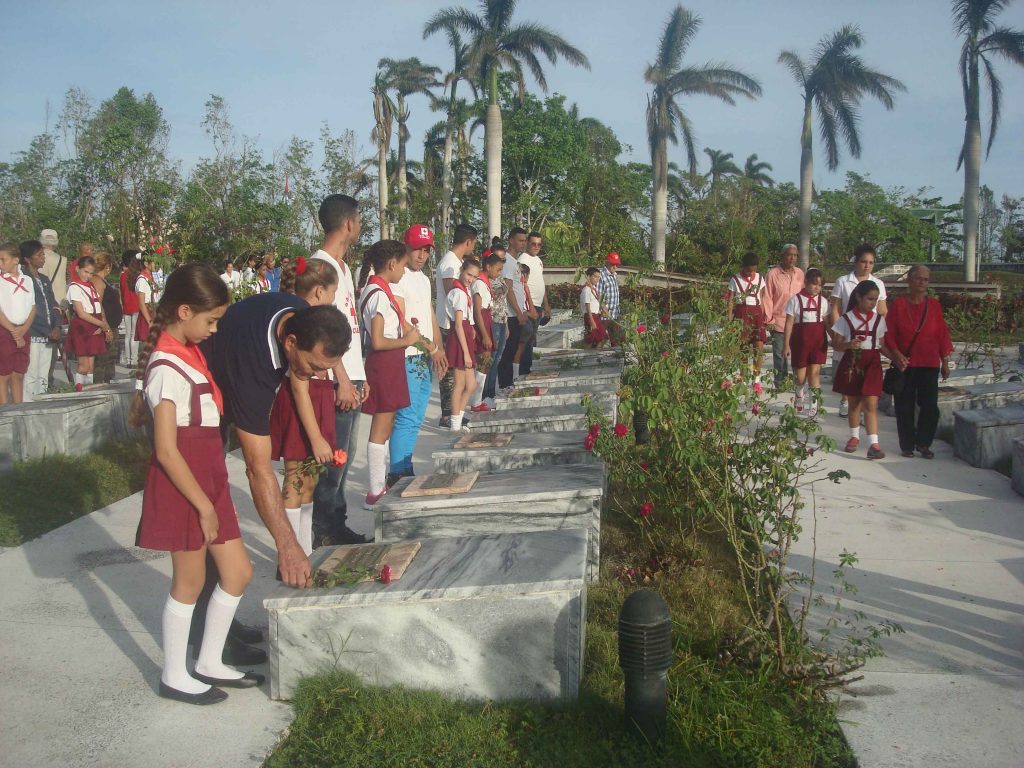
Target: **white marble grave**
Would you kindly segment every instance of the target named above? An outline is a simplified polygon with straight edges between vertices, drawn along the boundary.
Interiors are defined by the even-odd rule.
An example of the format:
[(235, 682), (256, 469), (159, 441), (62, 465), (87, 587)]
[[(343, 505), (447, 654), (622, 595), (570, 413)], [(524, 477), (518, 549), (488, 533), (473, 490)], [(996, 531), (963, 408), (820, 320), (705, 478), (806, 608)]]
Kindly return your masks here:
[(582, 321), (570, 319), (557, 323), (553, 321), (544, 326), (538, 326), (536, 336), (536, 342), (537, 346), (563, 349), (571, 347), (582, 340), (584, 336)]
[(0, 444), (0, 454), (9, 451), (12, 461), (18, 462), (55, 454), (79, 455), (95, 449), (107, 441), (121, 437), (116, 420), (111, 412), (112, 407), (110, 397), (79, 394), (27, 403), (7, 405), (3, 407), (3, 419), (0, 429), (9, 429), (10, 438)]
[(469, 493), (401, 499), (402, 490), (411, 482), (409, 478), (400, 479), (373, 507), (375, 522), (375, 542), (386, 542), (415, 539), (573, 528), (586, 528), (590, 533), (588, 551), (588, 578), (596, 580), (598, 575), (601, 506), (607, 480), (605, 467), (602, 463), (577, 465), (556, 465), (481, 475)]
[(483, 448), (451, 448), (432, 452), (434, 471), (438, 473), (452, 473), (476, 471), (486, 474), (524, 468), (565, 464), (577, 464), (598, 463), (599, 459), (583, 446), (586, 431), (544, 432), (514, 434), (512, 442), (508, 446)]
[[(520, 388), (517, 392), (526, 392), (530, 394), (513, 397), (499, 393), (495, 399), (496, 407), (498, 411), (519, 408), (530, 408), (581, 405), (585, 396), (589, 396), (605, 412), (613, 416), (618, 406), (617, 385), (610, 383), (602, 383), (590, 386), (547, 388), (542, 380), (533, 387)], [(541, 390), (541, 394), (534, 394), (537, 389)]]
[(621, 381), (622, 372), (614, 369), (595, 368), (590, 370), (576, 369), (557, 370), (558, 375), (554, 377), (537, 379), (521, 378), (512, 386), (516, 389), (541, 386), (549, 389), (553, 388), (607, 385), (618, 386)]
[(573, 405), (556, 406), (542, 405), (538, 407), (506, 407), (488, 412), (472, 413), (471, 429), (483, 433), (490, 432), (507, 433), (569, 431), (586, 429), (589, 422), (586, 409), (579, 404)]
[(1018, 382), (998, 382), (995, 383), (943, 388), (939, 390), (938, 403), (940, 414), (938, 431), (947, 433), (954, 428), (954, 413), (958, 411), (1002, 407), (1007, 405), (1024, 403), (1024, 385)]
[[(346, 587), (300, 590), (281, 586), (263, 602), (269, 613), (272, 699), (290, 699), (302, 678), (340, 668), (355, 673), (368, 684), (438, 690), (455, 699), (576, 699), (581, 679), (585, 636), (585, 578), (587, 534), (581, 529), (427, 539), (403, 577), (387, 585), (378, 582)], [(314, 566), (327, 557), (334, 548), (320, 548), (312, 557)]]
[(1012, 488), (1019, 494), (1024, 496), (1024, 438), (1016, 438), (1011, 442), (1012, 458), (1011, 474)]
[(1017, 438), (1024, 438), (1024, 405), (1012, 405), (999, 408), (986, 408), (955, 412), (954, 441), (954, 454), (973, 466), (981, 468), (993, 468), (1012, 457), (1012, 441)]

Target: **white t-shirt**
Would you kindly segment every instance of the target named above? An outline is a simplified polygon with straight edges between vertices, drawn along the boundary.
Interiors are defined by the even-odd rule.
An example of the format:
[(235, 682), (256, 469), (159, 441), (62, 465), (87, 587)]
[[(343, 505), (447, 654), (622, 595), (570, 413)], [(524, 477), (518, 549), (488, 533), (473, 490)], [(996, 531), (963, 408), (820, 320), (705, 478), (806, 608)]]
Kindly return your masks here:
[(580, 301), (581, 313), (585, 314), (589, 312), (594, 315), (599, 315), (600, 311), (600, 304), (599, 295), (596, 287), (586, 284), (581, 288)]
[[(149, 361), (149, 366), (161, 359), (171, 361), (187, 374), (187, 380), (177, 371), (166, 365), (159, 366), (147, 371), (144, 393), (147, 402), (153, 411), (162, 400), (168, 400), (174, 403), (176, 408), (176, 426), (185, 427), (190, 425), (192, 394), (192, 384), (205, 384), (207, 380), (204, 375), (187, 364), (179, 356), (163, 351), (153, 351)], [(202, 417), (201, 426), (217, 427), (220, 423), (220, 414), (211, 394), (202, 394), (200, 398)]]
[(17, 325), (22, 324), (28, 317), (35, 303), (34, 281), (22, 272), (20, 267), (16, 267), (13, 274), (0, 276), (0, 310), (10, 323)]
[(220, 276), (223, 282), (231, 289), (236, 289), (240, 288), (242, 281), (241, 274), (236, 271), (232, 271), (231, 275), (226, 272), (221, 274)]
[(457, 311), (462, 311), (464, 319), (468, 320), (471, 325), (475, 325), (475, 321), (471, 306), (469, 302), (469, 297), (466, 292), (457, 287), (451, 290), (447, 295), (446, 307), (449, 322), (449, 326), (453, 322)]
[(763, 293), (765, 289), (765, 283), (762, 275), (755, 273), (749, 281), (740, 274), (733, 275), (729, 284), (729, 290), (734, 294), (733, 299), (734, 303), (755, 306), (763, 304)]
[[(836, 280), (831, 293), (831, 298), (837, 298), (839, 301), (839, 307), (840, 313), (846, 312), (850, 297), (853, 291), (860, 282), (853, 271), (845, 276), (841, 277)], [(871, 275), (867, 279), (875, 283), (879, 291), (879, 301), (885, 301), (887, 296), (885, 287), (883, 281), (875, 276)]]
[[(462, 261), (453, 251), (447, 251), (438, 264), (435, 275), (435, 292), (438, 297), (446, 296), (447, 292), (444, 283), (444, 279), (458, 279)], [(443, 329), (449, 329), (448, 316), (443, 302), (439, 300), (436, 309), (436, 317), (439, 327)]]
[(362, 339), (360, 335), (360, 326), (354, 284), (351, 271), (344, 263), (340, 264), (329, 254), (322, 250), (318, 250), (312, 258), (322, 259), (334, 266), (339, 280), (334, 302), (335, 306), (341, 311), (348, 321), (351, 329), (352, 339), (350, 346), (342, 358), (342, 364), (345, 371), (351, 381), (364, 381), (366, 377), (362, 355)]
[[(852, 309), (851, 311), (843, 314), (831, 328), (833, 332), (842, 337), (843, 341), (850, 341), (855, 335), (863, 339), (861, 349), (880, 349), (883, 343), (886, 330), (885, 318), (873, 312), (867, 317), (858, 317)], [(872, 340), (872, 329), (875, 329), (874, 337)], [(845, 353), (852, 350), (844, 350)]]
[(73, 282), (69, 284), (67, 291), (67, 299), (69, 303), (77, 302), (81, 303), (84, 310), (89, 314), (94, 315), (102, 311), (102, 303), (97, 291), (91, 285), (87, 287), (77, 282)]
[[(808, 297), (799, 292), (787, 301), (785, 308), (785, 315), (794, 317), (794, 323), (816, 323), (825, 321), (828, 315), (829, 309), (828, 303), (824, 296), (819, 293), (817, 297)], [(815, 309), (815, 302), (818, 307)]]
[(148, 279), (140, 275), (136, 281), (134, 290), (138, 293), (142, 293), (146, 304), (153, 303), (153, 288)]
[(478, 295), (481, 297), (481, 310), (490, 309), (492, 304), (492, 297), (488, 278), (484, 275), (473, 282), (470, 288), (471, 297)]
[(534, 306), (538, 307), (542, 307), (545, 294), (545, 283), (543, 275), (544, 268), (543, 261), (537, 256), (525, 252), (520, 255), (518, 260), (521, 265), (524, 264), (531, 270), (528, 279), (528, 285)]
[(527, 301), (526, 289), (529, 288), (529, 282), (523, 279), (523, 274), (517, 270), (518, 274), (513, 280), (513, 292), (517, 303), (525, 312), (531, 308), (527, 304), (532, 304), (534, 300), (531, 288), (530, 302)]
[[(424, 339), (433, 341), (432, 296), (430, 279), (421, 271), (413, 271), (407, 268), (403, 276), (398, 283), (393, 285), (392, 290), (396, 298), (401, 296), (405, 304), (405, 314), (409, 322), (415, 325)], [(424, 354), (416, 345), (411, 345), (404, 350), (407, 357)]]
[(379, 286), (368, 283), (363, 289), (359, 298), (364, 326), (369, 334), (372, 320), (378, 314), (383, 317), (384, 323), (383, 334), (385, 338), (396, 339), (400, 338), (399, 317), (386, 294)]
[[(523, 291), (519, 284), (521, 275), (517, 259), (509, 254), (506, 255), (501, 275), (502, 280), (512, 280), (513, 290), (508, 293), (508, 301), (514, 297), (517, 305), (521, 310), (525, 310), (525, 300)], [(514, 316), (516, 314), (510, 307), (509, 317)]]

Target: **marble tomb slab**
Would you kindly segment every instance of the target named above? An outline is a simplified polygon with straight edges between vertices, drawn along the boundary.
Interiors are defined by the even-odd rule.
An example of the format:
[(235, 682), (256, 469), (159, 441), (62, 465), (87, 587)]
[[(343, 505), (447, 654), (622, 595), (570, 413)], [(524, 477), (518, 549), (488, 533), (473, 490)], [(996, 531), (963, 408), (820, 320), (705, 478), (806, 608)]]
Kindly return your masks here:
[(973, 466), (981, 468), (995, 468), (998, 464), (1010, 460), (1012, 455), (1012, 440), (1024, 437), (1024, 404), (998, 408), (985, 408), (955, 412), (954, 441), (954, 454)]
[[(367, 684), (437, 690), (455, 699), (492, 699), (576, 700), (581, 678), (585, 637), (586, 565), (587, 532), (581, 528), (549, 531), (427, 539), (403, 577), (387, 586), (375, 581), (345, 588), (296, 590), (282, 585), (263, 602), (269, 613), (269, 647), (272, 699), (290, 699), (301, 679), (339, 668), (358, 674)], [(314, 552), (312, 565), (329, 556), (334, 548), (326, 547)]]
[(570, 431), (584, 429), (589, 425), (586, 409), (577, 404), (564, 406), (508, 407), (488, 412), (472, 413), (472, 431), (496, 433), (506, 433)]
[(79, 455), (95, 449), (105, 442), (119, 437), (109, 397), (94, 397), (78, 395), (4, 406), (3, 415), (5, 420), (10, 420), (11, 430), (10, 450), (13, 461), (23, 461), (55, 454)]
[(599, 459), (583, 446), (586, 431), (544, 432), (508, 434), (512, 439), (509, 444), (500, 447), (452, 448), (432, 452), (434, 471), (443, 473), (477, 471), (487, 474), (525, 468), (563, 464), (577, 464), (600, 463)]
[(555, 358), (546, 356), (534, 362), (531, 372), (590, 371), (621, 372), (624, 367), (624, 361), (621, 355), (600, 357), (588, 355), (580, 355)]
[(580, 342), (584, 336), (582, 322), (566, 322), (557, 324), (551, 323), (537, 328), (536, 339), (536, 344), (542, 347), (565, 348), (571, 348), (573, 344)]
[(513, 385), (515, 389), (540, 386), (550, 389), (563, 387), (607, 385), (619, 386), (622, 376), (621, 371), (608, 370), (601, 368), (597, 368), (589, 370), (577, 369), (562, 370), (558, 371), (556, 376), (551, 377), (547, 376), (537, 381), (523, 377)]
[[(526, 387), (520, 388), (517, 392), (524, 391), (532, 393), (527, 395), (512, 397), (500, 394), (495, 398), (496, 408), (499, 411), (517, 408), (534, 408), (546, 406), (563, 406), (580, 405), (585, 396), (590, 396), (608, 415), (614, 415), (618, 405), (617, 386), (610, 383), (603, 383), (591, 386), (548, 388), (543, 382), (539, 382), (535, 388)], [(531, 394), (538, 388), (542, 390), (541, 394)]]
[(954, 425), (954, 412), (959, 411), (986, 408), (995, 408), (1013, 404), (1024, 404), (1024, 385), (1017, 382), (997, 382), (997, 383), (941, 388), (939, 389), (938, 403), (940, 414), (938, 428), (940, 433), (952, 431)]
[(465, 494), (404, 499), (400, 494), (411, 478), (400, 479), (373, 507), (375, 522), (375, 541), (382, 542), (416, 539), (573, 528), (584, 528), (589, 531), (588, 558), (588, 578), (596, 579), (598, 575), (601, 506), (606, 486), (606, 469), (602, 463), (577, 465), (559, 465), (513, 470), (495, 474), (481, 474), (473, 488)]
[(1019, 494), (1024, 496), (1024, 438), (1018, 438), (1013, 440), (1011, 444), (1012, 448), (1011, 480), (1013, 489)]

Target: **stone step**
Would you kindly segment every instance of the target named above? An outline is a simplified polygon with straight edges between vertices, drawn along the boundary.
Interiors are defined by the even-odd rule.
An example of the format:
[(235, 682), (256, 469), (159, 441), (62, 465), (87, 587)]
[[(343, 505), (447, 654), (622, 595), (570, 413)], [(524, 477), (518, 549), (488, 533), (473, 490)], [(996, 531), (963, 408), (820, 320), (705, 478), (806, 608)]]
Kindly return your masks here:
[(617, 388), (622, 378), (621, 370), (598, 368), (590, 370), (577, 369), (559, 370), (556, 377), (532, 379), (522, 378), (512, 386), (516, 389), (543, 387), (552, 388), (603, 385), (614, 384)]
[(401, 491), (411, 482), (411, 478), (400, 479), (373, 507), (375, 522), (375, 542), (415, 539), (559, 529), (583, 527), (590, 531), (588, 550), (588, 578), (597, 580), (599, 559), (600, 513), (607, 480), (604, 464), (593, 464), (548, 466), (481, 475), (468, 493), (401, 499)]
[(1011, 479), (1013, 489), (1019, 494), (1024, 496), (1024, 438), (1016, 438), (1011, 443), (1012, 454)]
[(939, 390), (938, 403), (940, 414), (938, 429), (940, 433), (949, 433), (954, 427), (954, 413), (958, 411), (1002, 407), (1007, 405), (1024, 403), (1024, 385), (1018, 382), (999, 382), (995, 383), (971, 385), (959, 387), (946, 387)]
[(455, 473), (477, 471), (486, 474), (533, 467), (567, 464), (584, 464), (601, 462), (583, 444), (587, 431), (572, 431), (568, 432), (544, 432), (515, 434), (510, 445), (496, 448), (474, 448), (458, 449), (453, 447), (431, 453), (436, 473)]
[[(600, 384), (590, 387), (574, 387), (546, 388), (543, 382), (539, 382), (535, 387), (525, 387), (516, 391), (531, 393), (524, 396), (513, 396), (499, 394), (495, 399), (497, 411), (506, 411), (512, 409), (524, 409), (551, 406), (568, 406), (581, 405), (584, 398), (588, 396), (601, 406), (603, 411), (613, 415), (618, 407), (617, 387), (609, 383)], [(543, 394), (532, 394), (539, 389)]]
[(954, 454), (973, 466), (981, 468), (993, 468), (1002, 463), (1010, 461), (1012, 454), (1012, 440), (1024, 437), (1024, 405), (1012, 405), (999, 408), (987, 408), (959, 411), (954, 414)]
[(487, 412), (473, 413), (471, 419), (471, 430), (482, 433), (493, 432), (505, 433), (510, 432), (554, 432), (586, 429), (589, 424), (586, 409), (579, 405), (566, 405), (554, 406), (545, 405), (538, 407), (515, 408), (511, 407)]
[[(579, 693), (585, 637), (585, 582), (587, 531), (574, 529), (426, 539), (404, 576), (388, 585), (371, 581), (350, 587), (297, 590), (282, 585), (263, 602), (269, 613), (271, 699), (290, 699), (301, 679), (338, 668), (355, 673), (371, 685), (399, 685), (439, 691), (452, 698), (476, 700), (575, 700)], [(335, 547), (317, 549), (310, 561), (315, 566), (331, 555)]]

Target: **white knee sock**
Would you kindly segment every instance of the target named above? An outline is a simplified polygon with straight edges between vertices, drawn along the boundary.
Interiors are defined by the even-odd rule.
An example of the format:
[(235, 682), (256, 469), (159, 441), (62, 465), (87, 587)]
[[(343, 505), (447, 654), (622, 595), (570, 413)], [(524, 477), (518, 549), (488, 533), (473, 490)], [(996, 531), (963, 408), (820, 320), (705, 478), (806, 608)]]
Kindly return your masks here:
[(874, 445), (879, 443), (878, 434), (868, 434), (867, 439), (869, 446)]
[(300, 514), (298, 538), (300, 545), (307, 556), (313, 552), (312, 537), (313, 511), (313, 502), (301, 504)]
[(520, 363), (513, 363), (513, 380), (519, 379), (520, 375)]
[(286, 517), (301, 546), (301, 527), (300, 508), (285, 508)]
[(850, 427), (850, 431), (851, 437), (855, 439), (859, 439), (860, 431), (860, 426)]
[(94, 374), (90, 373), (84, 375), (85, 381), (85, 385), (92, 385), (94, 382)]
[(84, 374), (76, 373), (73, 374), (74, 380), (74, 384), (78, 385), (79, 384), (84, 385), (85, 378)]
[(181, 603), (169, 595), (163, 609), (162, 624), (164, 663), (161, 679), (164, 684), (176, 690), (191, 694), (201, 694), (211, 687), (192, 677), (186, 667), (187, 645), (194, 605)]
[(369, 473), (369, 495), (374, 496), (378, 495), (384, 491), (386, 478), (386, 471), (385, 467), (387, 455), (387, 445), (371, 442), (367, 443), (367, 461)]
[(239, 679), (244, 676), (242, 672), (224, 664), (222, 660), (223, 649), (232, 620), (241, 597), (227, 594), (218, 583), (211, 596), (207, 612), (203, 640), (195, 670), (199, 673), (211, 677), (222, 679)]
[(457, 413), (453, 413), (451, 417), (451, 424), (450, 431), (460, 431), (462, 426), (463, 416), (463, 412), (459, 412)]

